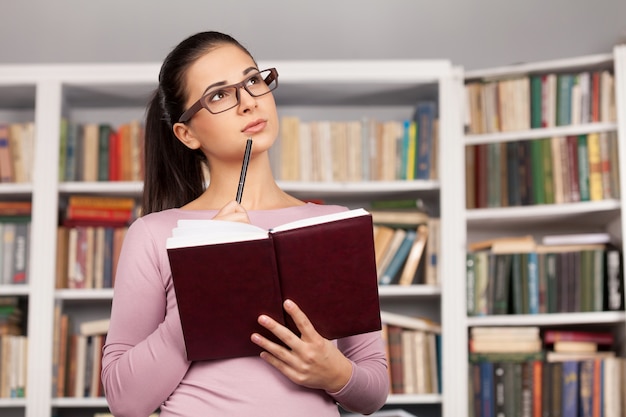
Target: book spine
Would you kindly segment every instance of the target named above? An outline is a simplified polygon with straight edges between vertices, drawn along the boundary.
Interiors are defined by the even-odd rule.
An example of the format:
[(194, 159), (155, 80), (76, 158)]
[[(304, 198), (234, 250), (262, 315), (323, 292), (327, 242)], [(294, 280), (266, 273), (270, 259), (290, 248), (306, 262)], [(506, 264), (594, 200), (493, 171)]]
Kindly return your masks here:
[(589, 178), (589, 188), (590, 200), (595, 201), (603, 199), (602, 172), (600, 150), (600, 141), (598, 133), (591, 133), (587, 135), (588, 147)]
[(117, 197), (102, 197), (78, 195), (71, 195), (68, 200), (68, 205), (78, 207), (98, 209), (112, 209), (131, 210), (135, 207), (135, 202), (133, 198)]
[(436, 103), (429, 101), (425, 102), (419, 102), (417, 105), (415, 118), (417, 121), (418, 130), (417, 151), (417, 170), (415, 176), (416, 179), (430, 179), (430, 174), (431, 154), (433, 143), (433, 126), (436, 115)]
[(578, 369), (579, 365), (579, 361), (564, 361), (562, 367), (562, 417), (579, 417), (578, 410), (579, 412), (579, 373)]
[(132, 217), (132, 211), (124, 209), (101, 209), (86, 207), (68, 206), (66, 214), (68, 219), (73, 220), (92, 220), (115, 221), (119, 221), (123, 222), (130, 221)]
[(27, 275), (28, 271), (29, 247), (29, 241), (30, 227), (28, 223), (17, 223), (15, 227), (15, 240), (13, 252), (13, 263), (11, 284), (25, 284), (28, 282)]
[(539, 274), (538, 253), (532, 252), (527, 254), (528, 266), (527, 268), (528, 272), (528, 304), (529, 314), (539, 314), (539, 308), (540, 304), (539, 299)]

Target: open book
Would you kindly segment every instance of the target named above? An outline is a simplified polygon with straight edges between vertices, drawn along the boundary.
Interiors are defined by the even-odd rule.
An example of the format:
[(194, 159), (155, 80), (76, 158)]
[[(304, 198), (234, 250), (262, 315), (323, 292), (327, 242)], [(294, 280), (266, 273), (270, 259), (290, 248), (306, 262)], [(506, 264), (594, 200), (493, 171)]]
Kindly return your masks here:
[(282, 304), (285, 299), (291, 299), (301, 308), (321, 335), (328, 339), (335, 339), (381, 329), (373, 234), (372, 216), (363, 208), (291, 222), (268, 231), (249, 224), (214, 220), (180, 220), (167, 241), (167, 248), (187, 352), (188, 360), (201, 360), (256, 355), (262, 350), (250, 341), (251, 333), (257, 332), (277, 342), (279, 340), (257, 323), (259, 314), (265, 314), (284, 324), (297, 334), (298, 330), (288, 314), (283, 311)]

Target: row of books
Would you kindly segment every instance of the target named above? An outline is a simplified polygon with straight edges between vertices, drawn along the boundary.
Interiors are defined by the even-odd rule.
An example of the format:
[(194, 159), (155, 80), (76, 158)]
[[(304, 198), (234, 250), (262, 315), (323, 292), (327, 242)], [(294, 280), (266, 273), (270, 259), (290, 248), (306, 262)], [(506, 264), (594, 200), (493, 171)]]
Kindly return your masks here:
[(72, 227), (62, 226), (57, 227), (57, 255), (56, 288), (83, 289), (90, 289), (113, 288), (115, 274), (117, 262), (125, 234), (128, 228), (124, 226), (81, 226)]
[(469, 346), (469, 357), (472, 362), (487, 360), (510, 360), (527, 359), (553, 361), (595, 359), (615, 356), (615, 336), (610, 330), (587, 330), (550, 328), (543, 331), (537, 326), (502, 327), (498, 326), (477, 326), (470, 329)]
[(63, 215), (64, 219), (61, 225), (57, 229), (57, 255), (56, 288), (112, 288), (118, 257), (128, 226), (137, 215), (137, 207), (133, 198), (127, 197), (72, 195), (68, 199)]
[(281, 130), (279, 139), (271, 151), (273, 170), (277, 178), (284, 181), (294, 181), (349, 182), (387, 180), (425, 180), (437, 178), (438, 128), (435, 102), (418, 103), (415, 119), (402, 121), (380, 121), (372, 119), (357, 121), (328, 121), (324, 120), (305, 122), (294, 116), (284, 116), (281, 121)]
[(61, 122), (60, 143), (59, 181), (143, 181), (143, 147), (144, 129), (140, 122), (136, 120), (121, 125), (116, 128), (109, 124), (87, 123), (83, 124), (71, 122), (64, 118)]
[(24, 123), (0, 123), (0, 183), (28, 183), (32, 182), (32, 177), (34, 154), (34, 145), (35, 125), (31, 122)]
[(620, 404), (616, 393), (622, 391), (626, 380), (626, 358), (618, 358), (613, 350), (616, 337), (610, 330), (594, 331), (563, 329), (548, 329), (541, 334), (538, 326), (504, 327), (471, 327), (469, 340), (470, 386), (473, 391), (470, 397), (470, 410), (477, 416), (513, 415), (516, 410), (522, 411), (522, 415), (603, 416), (620, 416)]
[(524, 251), (510, 252), (506, 248), (502, 251), (493, 249), (468, 252), (466, 256), (467, 314), (471, 316), (509, 314), (536, 314), (568, 312), (612, 311), (624, 309), (624, 294), (621, 275), (622, 256), (619, 249), (601, 244), (559, 246), (549, 245), (535, 245)]
[(26, 370), (28, 341), (27, 336), (21, 335), (7, 334), (9, 335), (0, 335), (0, 398), (24, 398), (26, 395)]
[(386, 352), (389, 365), (390, 390), (391, 394), (430, 394), (441, 393), (441, 329), (439, 324), (427, 319), (402, 315), (381, 310), (381, 319), (383, 323), (382, 332), (386, 345)]
[(614, 75), (609, 70), (597, 70), (578, 73), (560, 73), (536, 74), (498, 80), (475, 81), (467, 83), (465, 87), (467, 110), (465, 118), (466, 130), (471, 134), (491, 133), (600, 122), (614, 122), (616, 118), (615, 87)]
[(517, 206), (539, 204), (557, 204), (584, 201), (594, 201), (620, 198), (619, 166), (617, 147), (617, 133), (613, 131), (583, 135), (554, 137), (541, 139), (479, 144), (466, 146), (466, 205), (468, 209), (479, 208)]
[(61, 312), (62, 308), (58, 303), (55, 307), (55, 328), (53, 352), (53, 379), (52, 394), (56, 397), (103, 397), (104, 393), (100, 377), (101, 369), (102, 350), (108, 329), (109, 319), (102, 319), (86, 321), (74, 326), (69, 315)]
[(374, 226), (374, 238), (377, 272), (379, 285), (410, 285), (417, 284), (438, 285), (439, 281), (437, 256), (439, 251), (440, 222), (438, 218), (429, 217), (425, 213), (415, 212), (413, 217), (423, 217), (423, 221), (413, 226), (384, 223), (381, 216), (387, 214), (382, 211), (372, 211)]
[(601, 359), (578, 361), (546, 362), (540, 360), (491, 362), (485, 361), (469, 364), (469, 381), (471, 389), (469, 409), (471, 417), (524, 416), (540, 416), (544, 415), (570, 417), (589, 416), (622, 417), (626, 408), (626, 402), (623, 393), (626, 386), (626, 358), (611, 357)]

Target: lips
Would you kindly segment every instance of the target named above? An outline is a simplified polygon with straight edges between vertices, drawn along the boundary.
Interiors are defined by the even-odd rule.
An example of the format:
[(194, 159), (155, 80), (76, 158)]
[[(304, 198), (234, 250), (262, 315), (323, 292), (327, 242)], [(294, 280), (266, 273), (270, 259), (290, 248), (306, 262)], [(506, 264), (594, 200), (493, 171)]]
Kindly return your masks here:
[(244, 133), (252, 134), (253, 133), (257, 133), (263, 130), (267, 124), (265, 120), (260, 119), (255, 121), (254, 121), (245, 126), (245, 128), (241, 131)]

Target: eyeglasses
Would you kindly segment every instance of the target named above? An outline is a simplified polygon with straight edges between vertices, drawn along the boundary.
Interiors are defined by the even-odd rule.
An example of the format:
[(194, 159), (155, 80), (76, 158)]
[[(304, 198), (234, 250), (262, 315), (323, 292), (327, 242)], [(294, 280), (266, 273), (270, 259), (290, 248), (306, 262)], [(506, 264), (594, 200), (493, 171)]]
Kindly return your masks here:
[(178, 122), (184, 123), (191, 119), (197, 112), (204, 108), (213, 114), (224, 112), (237, 106), (240, 104), (240, 89), (243, 88), (253, 97), (258, 97), (266, 94), (274, 90), (278, 85), (277, 79), (279, 74), (275, 68), (271, 68), (256, 73), (248, 77), (239, 83), (220, 87), (207, 92), (187, 110), (180, 116)]

